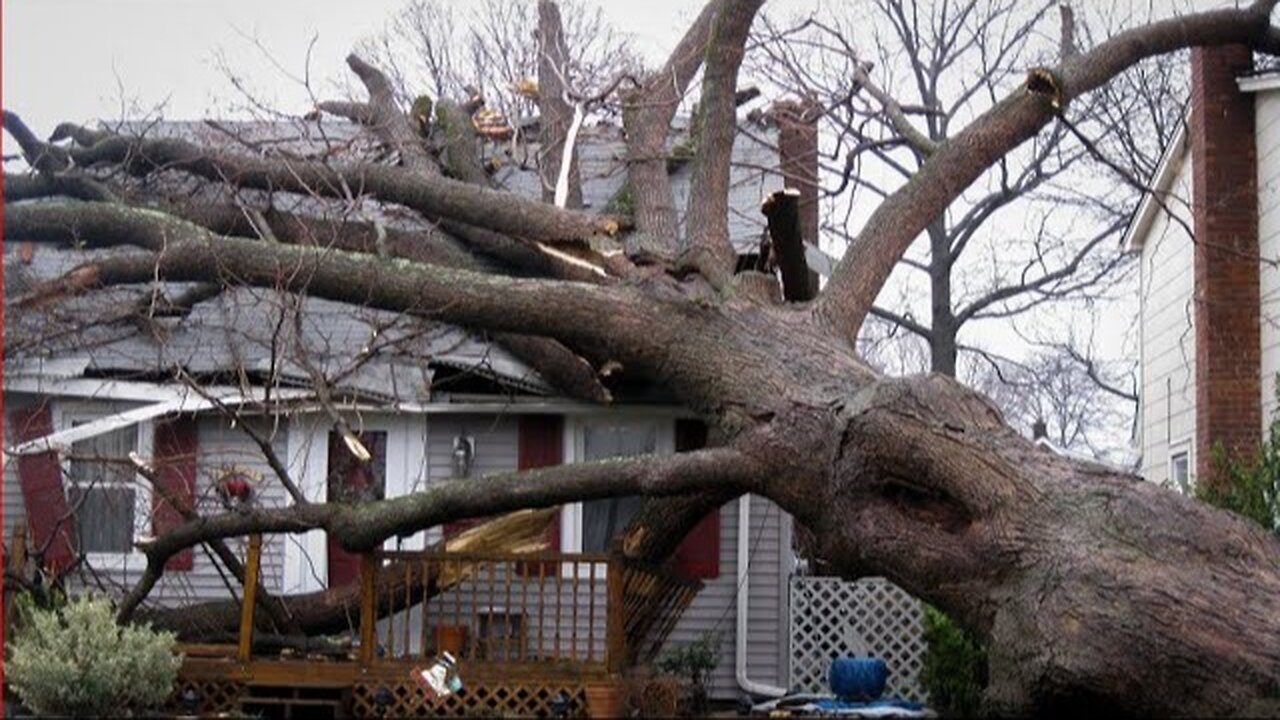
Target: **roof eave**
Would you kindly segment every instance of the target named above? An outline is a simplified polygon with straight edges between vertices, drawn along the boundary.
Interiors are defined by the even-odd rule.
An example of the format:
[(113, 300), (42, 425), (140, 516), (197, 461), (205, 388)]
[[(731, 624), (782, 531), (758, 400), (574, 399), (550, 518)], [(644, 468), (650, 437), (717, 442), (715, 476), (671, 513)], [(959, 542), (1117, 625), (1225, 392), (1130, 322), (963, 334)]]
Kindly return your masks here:
[(1180, 124), (1173, 138), (1161, 159), (1155, 173), (1151, 187), (1147, 189), (1137, 209), (1124, 234), (1121, 245), (1128, 254), (1141, 252), (1147, 235), (1161, 208), (1161, 203), (1156, 200), (1157, 196), (1167, 196), (1170, 192), (1180, 169), (1182, 161), (1188, 149), (1187, 145), (1188, 137), (1186, 122)]

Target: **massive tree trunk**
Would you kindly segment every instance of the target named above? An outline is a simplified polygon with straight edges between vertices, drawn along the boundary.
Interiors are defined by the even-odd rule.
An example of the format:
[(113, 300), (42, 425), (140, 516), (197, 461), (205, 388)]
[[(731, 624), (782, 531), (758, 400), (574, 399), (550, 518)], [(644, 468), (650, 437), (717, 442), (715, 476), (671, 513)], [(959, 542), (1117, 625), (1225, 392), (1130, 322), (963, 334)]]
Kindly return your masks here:
[[(322, 527), (352, 552), (456, 518), (626, 494), (657, 498), (627, 532), (625, 551), (662, 555), (710, 508), (746, 491), (770, 497), (813, 534), (818, 554), (847, 578), (879, 573), (942, 608), (990, 641), (993, 708), (1016, 713), (1102, 709), (1146, 715), (1201, 715), (1253, 711), (1280, 686), (1280, 541), (1247, 522), (1129, 476), (1040, 449), (1006, 426), (992, 404), (943, 375), (881, 378), (857, 356), (852, 340), (891, 268), (910, 243), (986, 168), (1055, 119), (1072, 96), (1096, 87), (1143, 57), (1199, 43), (1249, 42), (1269, 52), (1280, 52), (1280, 36), (1268, 23), (1274, 2), (1195, 15), (1123, 34), (1050, 70), (1064, 92), (1050, 99), (1022, 89), (936, 149), (917, 176), (877, 210), (817, 300), (783, 304), (758, 273), (734, 274), (724, 221), (733, 82), (756, 3), (712, 0), (665, 69), (633, 94), (628, 112), (637, 227), (647, 239), (630, 245), (632, 263), (601, 264), (599, 283), (501, 275), (474, 268), (231, 237), (151, 209), (129, 207), (93, 192), (97, 202), (51, 201), (6, 207), (6, 238), (141, 248), (95, 260), (32, 292), (26, 304), (45, 303), (107, 285), (168, 281), (237, 282), (283, 289), (496, 331), (548, 337), (598, 367), (610, 363), (667, 388), (716, 429), (721, 446), (680, 455), (587, 463), (450, 483), (413, 495), (354, 506), (315, 503), (194, 518), (144, 545), (149, 568), (124, 605), (130, 611), (152, 589), (170, 555), (196, 543), (252, 532), (299, 532)], [(59, 150), (76, 164), (63, 164), (30, 137), (23, 150), (56, 173), (107, 161), (143, 174), (159, 167), (260, 188), (336, 187), (363, 179), (367, 193), (513, 238), (533, 248), (617, 230), (612, 220), (509, 199), (503, 212), (483, 213), (484, 204), (504, 202), (499, 193), (401, 167), (342, 168), (229, 157), (176, 144), (73, 131), (83, 146)], [(717, 128), (704, 137), (690, 194), (689, 214), (708, 213), (682, 242), (676, 236), (670, 179), (655, 167), (671, 114), (697, 68), (689, 53), (708, 63), (702, 124)]]

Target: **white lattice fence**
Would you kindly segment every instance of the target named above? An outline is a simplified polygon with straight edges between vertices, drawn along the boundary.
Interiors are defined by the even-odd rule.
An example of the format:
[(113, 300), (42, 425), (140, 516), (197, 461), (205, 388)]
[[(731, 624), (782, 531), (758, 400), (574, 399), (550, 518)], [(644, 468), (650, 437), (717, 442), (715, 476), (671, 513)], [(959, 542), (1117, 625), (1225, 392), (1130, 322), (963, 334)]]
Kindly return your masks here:
[(886, 694), (921, 701), (927, 700), (919, 679), (926, 647), (923, 635), (923, 603), (883, 578), (868, 578), (853, 582), (831, 577), (798, 577), (791, 580), (790, 663), (789, 684), (793, 691), (830, 692), (827, 677), (832, 658), (839, 656), (872, 655), (884, 659), (891, 671)]

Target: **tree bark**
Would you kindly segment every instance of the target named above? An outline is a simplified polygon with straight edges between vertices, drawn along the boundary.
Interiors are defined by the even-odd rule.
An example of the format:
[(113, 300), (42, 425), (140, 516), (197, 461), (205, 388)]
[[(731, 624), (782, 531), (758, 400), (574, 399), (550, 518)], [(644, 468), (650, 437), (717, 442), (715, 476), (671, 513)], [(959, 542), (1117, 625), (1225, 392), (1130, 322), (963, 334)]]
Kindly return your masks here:
[[(539, 0), (538, 5), (538, 45), (539, 49), (538, 82), (538, 99), (541, 126), (539, 172), (543, 190), (543, 202), (554, 202), (565, 151), (566, 142), (575, 111), (565, 98), (571, 88), (567, 85), (570, 80), (569, 52), (565, 44), (564, 32), (558, 6), (549, 0)], [(577, 148), (570, 148), (565, 208), (582, 208), (582, 190)]]
[(951, 377), (956, 376), (958, 326), (953, 312), (952, 301), (952, 268), (950, 237), (946, 230), (944, 217), (939, 217), (929, 227), (927, 232), (930, 242), (930, 260), (929, 269), (931, 304), (930, 334), (928, 338), (930, 349), (930, 371)]

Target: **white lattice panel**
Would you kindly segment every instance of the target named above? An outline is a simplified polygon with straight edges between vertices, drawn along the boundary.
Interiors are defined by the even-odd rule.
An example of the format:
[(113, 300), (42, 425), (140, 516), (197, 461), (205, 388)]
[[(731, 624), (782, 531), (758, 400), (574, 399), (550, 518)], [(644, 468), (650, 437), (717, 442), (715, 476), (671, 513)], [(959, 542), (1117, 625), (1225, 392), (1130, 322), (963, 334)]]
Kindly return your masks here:
[(923, 607), (920, 601), (883, 578), (868, 578), (853, 582), (831, 577), (798, 577), (791, 580), (790, 665), (789, 681), (792, 691), (829, 692), (828, 676), (831, 660), (837, 656), (872, 655), (884, 659), (891, 671), (886, 694), (919, 701), (927, 700), (919, 680), (926, 649), (923, 633)]

